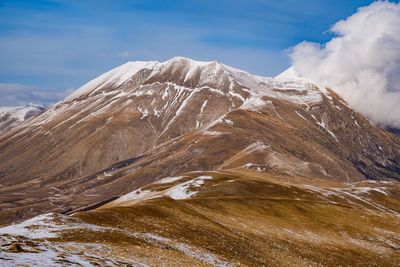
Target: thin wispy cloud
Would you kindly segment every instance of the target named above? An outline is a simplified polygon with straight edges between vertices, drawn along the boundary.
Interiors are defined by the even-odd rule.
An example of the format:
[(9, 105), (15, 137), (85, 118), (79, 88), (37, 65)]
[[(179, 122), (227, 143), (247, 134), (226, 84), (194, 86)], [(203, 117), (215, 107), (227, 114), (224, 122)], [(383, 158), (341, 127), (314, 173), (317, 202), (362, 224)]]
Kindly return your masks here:
[(50, 105), (56, 102), (64, 97), (71, 92), (71, 89), (64, 92), (45, 90), (40, 89), (34, 86), (25, 85), (17, 84), (4, 83), (0, 83), (0, 106), (20, 106), (32, 103), (35, 104), (39, 104), (45, 107)]

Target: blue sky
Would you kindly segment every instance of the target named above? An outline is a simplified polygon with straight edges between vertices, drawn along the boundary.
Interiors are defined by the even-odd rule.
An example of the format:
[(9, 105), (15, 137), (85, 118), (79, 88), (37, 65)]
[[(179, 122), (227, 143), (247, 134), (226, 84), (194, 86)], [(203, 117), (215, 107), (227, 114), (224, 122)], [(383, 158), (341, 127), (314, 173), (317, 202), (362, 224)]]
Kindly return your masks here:
[(66, 92), (77, 88), (87, 81), (116, 66), (131, 60), (156, 60), (163, 61), (175, 56), (184, 56), (199, 60), (218, 60), (226, 64), (265, 76), (273, 76), (290, 65), (286, 50), (304, 40), (323, 43), (331, 38), (327, 31), (331, 25), (355, 12), (358, 7), (368, 5), (370, 0), (232, 0), (200, 0), (196, 1), (168, 0), (117, 0), (113, 1), (91, 0), (84, 1), (62, 0), (0, 0), (0, 105), (16, 105), (33, 102), (47, 105), (63, 96)]

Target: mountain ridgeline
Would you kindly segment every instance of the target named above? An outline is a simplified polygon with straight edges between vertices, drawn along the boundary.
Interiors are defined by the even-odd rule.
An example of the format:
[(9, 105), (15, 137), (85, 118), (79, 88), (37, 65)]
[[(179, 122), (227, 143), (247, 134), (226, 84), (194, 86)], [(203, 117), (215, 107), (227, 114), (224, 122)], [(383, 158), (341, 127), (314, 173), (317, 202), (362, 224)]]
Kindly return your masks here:
[[(384, 213), (390, 226), (399, 221), (392, 216), (400, 211), (397, 183), (400, 179), (400, 139), (388, 131), (378, 128), (348, 106), (346, 102), (332, 90), (303, 79), (284, 75), (273, 78), (256, 76), (217, 62), (204, 62), (178, 57), (164, 62), (130, 62), (116, 68), (87, 83), (69, 96), (32, 118), (0, 134), (0, 224), (7, 224), (48, 212), (71, 214), (87, 223), (108, 227), (118, 220), (120, 228), (160, 233), (155, 225), (143, 222), (157, 221), (157, 225), (167, 227), (171, 238), (178, 236), (189, 238), (189, 232), (176, 228), (171, 218), (182, 216), (186, 229), (195, 229), (197, 235), (220, 234), (226, 244), (209, 248), (217, 257), (213, 263), (235, 262), (247, 265), (297, 263), (300, 258), (308, 259), (304, 263), (330, 263), (311, 255), (315, 244), (299, 234), (290, 246), (298, 247), (307, 242), (307, 251), (284, 254), (275, 262), (269, 257), (275, 243), (284, 246), (285, 234), (277, 225), (293, 216), (300, 219), (309, 214), (324, 221), (322, 211), (343, 218), (343, 225), (351, 227), (350, 218), (345, 217), (349, 206), (364, 217), (363, 208)], [(283, 235), (269, 239), (252, 231), (254, 242), (244, 238), (242, 251), (231, 257), (227, 249), (236, 250), (237, 237), (228, 232), (228, 228), (248, 236), (251, 227), (250, 218), (254, 223), (265, 217), (274, 218), (280, 209), (287, 210), (286, 215), (277, 216), (276, 225)], [(210, 264), (204, 259), (189, 257), (176, 244), (169, 243), (180, 256), (175, 255), (176, 259), (185, 260), (187, 264)], [(352, 264), (345, 259), (354, 251), (348, 240), (342, 237), (349, 254), (337, 255), (334, 247), (329, 247), (332, 258), (343, 257), (342, 262)], [(223, 213), (224, 209), (229, 210), (250, 229), (232, 229), (237, 226)], [(392, 264), (400, 258), (394, 256), (391, 262), (369, 251), (360, 253), (368, 259), (376, 259), (378, 263)], [(368, 232), (370, 228), (366, 227), (346, 234), (355, 237)], [(194, 223), (195, 218), (201, 218), (204, 229), (210, 229), (207, 233), (201, 232)], [(210, 243), (199, 239), (189, 243), (203, 249)], [(260, 221), (259, 227), (268, 235), (271, 226)], [(285, 199), (303, 204), (278, 204), (277, 199)], [(225, 228), (205, 219), (217, 217)], [(104, 235), (105, 240), (114, 240), (118, 246), (123, 241)], [(88, 234), (80, 237), (69, 235), (73, 242), (80, 238), (90, 238)], [(249, 218), (242, 217), (242, 210), (250, 209)], [(371, 228), (381, 224), (373, 217)], [(314, 224), (307, 231), (320, 231)], [(268, 252), (263, 251), (265, 243), (272, 249)], [(286, 228), (294, 230), (297, 226), (288, 224)], [(335, 233), (325, 232), (327, 240)], [(155, 238), (158, 245), (167, 240)], [(168, 257), (170, 252), (163, 251), (160, 255)], [(318, 210), (312, 203), (326, 207)], [(248, 250), (250, 255), (238, 255)], [(384, 247), (391, 253), (396, 249)], [(266, 205), (272, 205), (270, 210), (265, 210)], [(136, 221), (135, 227), (127, 222)], [(397, 226), (390, 231), (400, 231)], [(389, 191), (387, 184), (394, 184)], [(177, 264), (172, 260), (167, 265)], [(63, 223), (69, 224), (69, 217)]]

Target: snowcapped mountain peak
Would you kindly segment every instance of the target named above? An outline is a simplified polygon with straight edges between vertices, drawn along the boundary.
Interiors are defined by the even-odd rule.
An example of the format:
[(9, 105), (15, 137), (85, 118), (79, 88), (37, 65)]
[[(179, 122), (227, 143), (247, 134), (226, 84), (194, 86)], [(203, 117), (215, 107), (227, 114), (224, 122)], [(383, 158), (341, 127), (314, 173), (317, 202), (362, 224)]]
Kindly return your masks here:
[(212, 61), (199, 61), (184, 57), (175, 57), (171, 59), (161, 63), (159, 67), (160, 71), (164, 71), (168, 70), (174, 72), (178, 71), (182, 73), (204, 72), (205, 71), (213, 69), (214, 70), (223, 68), (223, 65), (217, 61), (216, 60)]
[[(84, 85), (65, 99), (54, 105), (41, 116), (31, 121), (31, 125), (41, 125), (50, 121), (57, 121), (56, 128), (73, 121), (79, 125), (95, 117), (108, 116), (107, 120), (117, 116), (123, 109), (126, 118), (136, 117), (140, 120), (161, 120), (159, 140), (175, 134), (181, 134), (181, 130), (172, 131), (173, 125), (177, 125), (188, 116), (195, 118), (188, 128), (198, 128), (235, 109), (245, 109), (258, 110), (270, 105), (270, 98), (300, 105), (316, 104), (321, 102), (328, 93), (325, 89), (307, 81), (296, 79), (278, 79), (253, 75), (245, 71), (228, 66), (217, 61), (197, 61), (183, 57), (176, 57), (163, 62), (153, 61), (140, 61), (128, 62), (107, 72)], [(65, 120), (66, 113), (70, 114), (70, 119)]]
[(152, 69), (156, 66), (160, 64), (158, 61), (131, 61), (117, 67), (88, 82), (70, 95), (64, 100), (68, 101), (77, 98), (83, 95), (88, 93), (92, 93), (105, 87), (112, 85), (113, 87), (117, 87), (125, 82), (135, 74), (139, 71), (143, 69)]
[(177, 63), (182, 62), (180, 63), (184, 62), (191, 63), (189, 64), (200, 66), (204, 66), (212, 63), (216, 61), (200, 61), (191, 59), (186, 57), (180, 56), (176, 56), (171, 59), (164, 62), (162, 63), (165, 64)]
[(189, 74), (198, 71), (202, 68), (216, 64), (220, 64), (215, 61), (205, 62), (207, 61), (197, 61), (184, 57), (175, 57), (164, 62), (154, 61), (131, 61), (117, 67), (109, 71), (90, 81), (68, 96), (64, 101), (71, 101), (84, 95), (91, 95), (98, 91), (110, 86), (117, 88), (131, 78), (137, 73), (145, 69), (151, 70), (150, 78), (154, 74), (158, 74), (167, 72), (172, 73), (179, 71), (182, 72), (186, 72), (190, 76)]
[(44, 108), (42, 106), (31, 104), (27, 104), (29, 105), (14, 107), (0, 107), (0, 132), (3, 132), (14, 127), (18, 125), (22, 122), (31, 118), (43, 112)]
[[(216, 61), (198, 61), (183, 57), (175, 57), (164, 62), (152, 61), (138, 61), (128, 62), (109, 71), (87, 83), (52, 108), (50, 112), (57, 110), (61, 106), (66, 107), (77, 102), (86, 101), (90, 98), (89, 102), (96, 101), (96, 105), (105, 101), (112, 103), (119, 101), (125, 101), (133, 97), (147, 95), (151, 96), (162, 95), (164, 100), (168, 101), (167, 95), (171, 97), (176, 94), (170, 92), (172, 86), (177, 90), (188, 91), (190, 99), (198, 94), (202, 95), (206, 93), (210, 96), (217, 94), (234, 102), (233, 106), (242, 105), (249, 101), (261, 104), (264, 97), (270, 97), (296, 103), (316, 103), (323, 99), (322, 94), (328, 95), (325, 89), (303, 79), (292, 78), (282, 74), (276, 78), (265, 77), (254, 75), (242, 70), (234, 68)], [(106, 95), (107, 99), (100, 100)], [(163, 107), (168, 103), (162, 103)], [(161, 107), (153, 107), (157, 110)], [(140, 109), (144, 108), (142, 103)], [(150, 103), (155, 104), (155, 100)], [(250, 107), (255, 106), (251, 103)]]
[(20, 121), (22, 121), (27, 119), (32, 116), (32, 114), (40, 112), (44, 110), (43, 106), (33, 104), (29, 104), (24, 106), (8, 107), (0, 107), (0, 115), (9, 114), (10, 114), (14, 117)]

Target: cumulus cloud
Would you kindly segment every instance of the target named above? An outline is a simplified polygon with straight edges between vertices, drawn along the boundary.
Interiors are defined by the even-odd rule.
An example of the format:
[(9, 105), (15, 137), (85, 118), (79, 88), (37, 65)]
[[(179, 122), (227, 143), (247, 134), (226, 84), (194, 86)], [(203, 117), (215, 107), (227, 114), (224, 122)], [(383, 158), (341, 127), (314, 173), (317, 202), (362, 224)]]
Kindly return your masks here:
[(400, 4), (393, 3), (386, 1), (380, 1), (359, 9), (356, 13), (344, 20), (338, 22), (330, 29), (334, 36), (330, 41), (323, 45), (310, 42), (303, 42), (294, 47), (290, 54), (294, 71), (298, 75), (330, 87), (336, 91), (348, 102), (351, 107), (360, 112), (378, 125), (400, 127)]
[(42, 90), (32, 86), (18, 84), (8, 83), (0, 83), (0, 106), (20, 106), (28, 104), (38, 104), (43, 106), (47, 106), (57, 101), (66, 96), (67, 92), (62, 92)]

